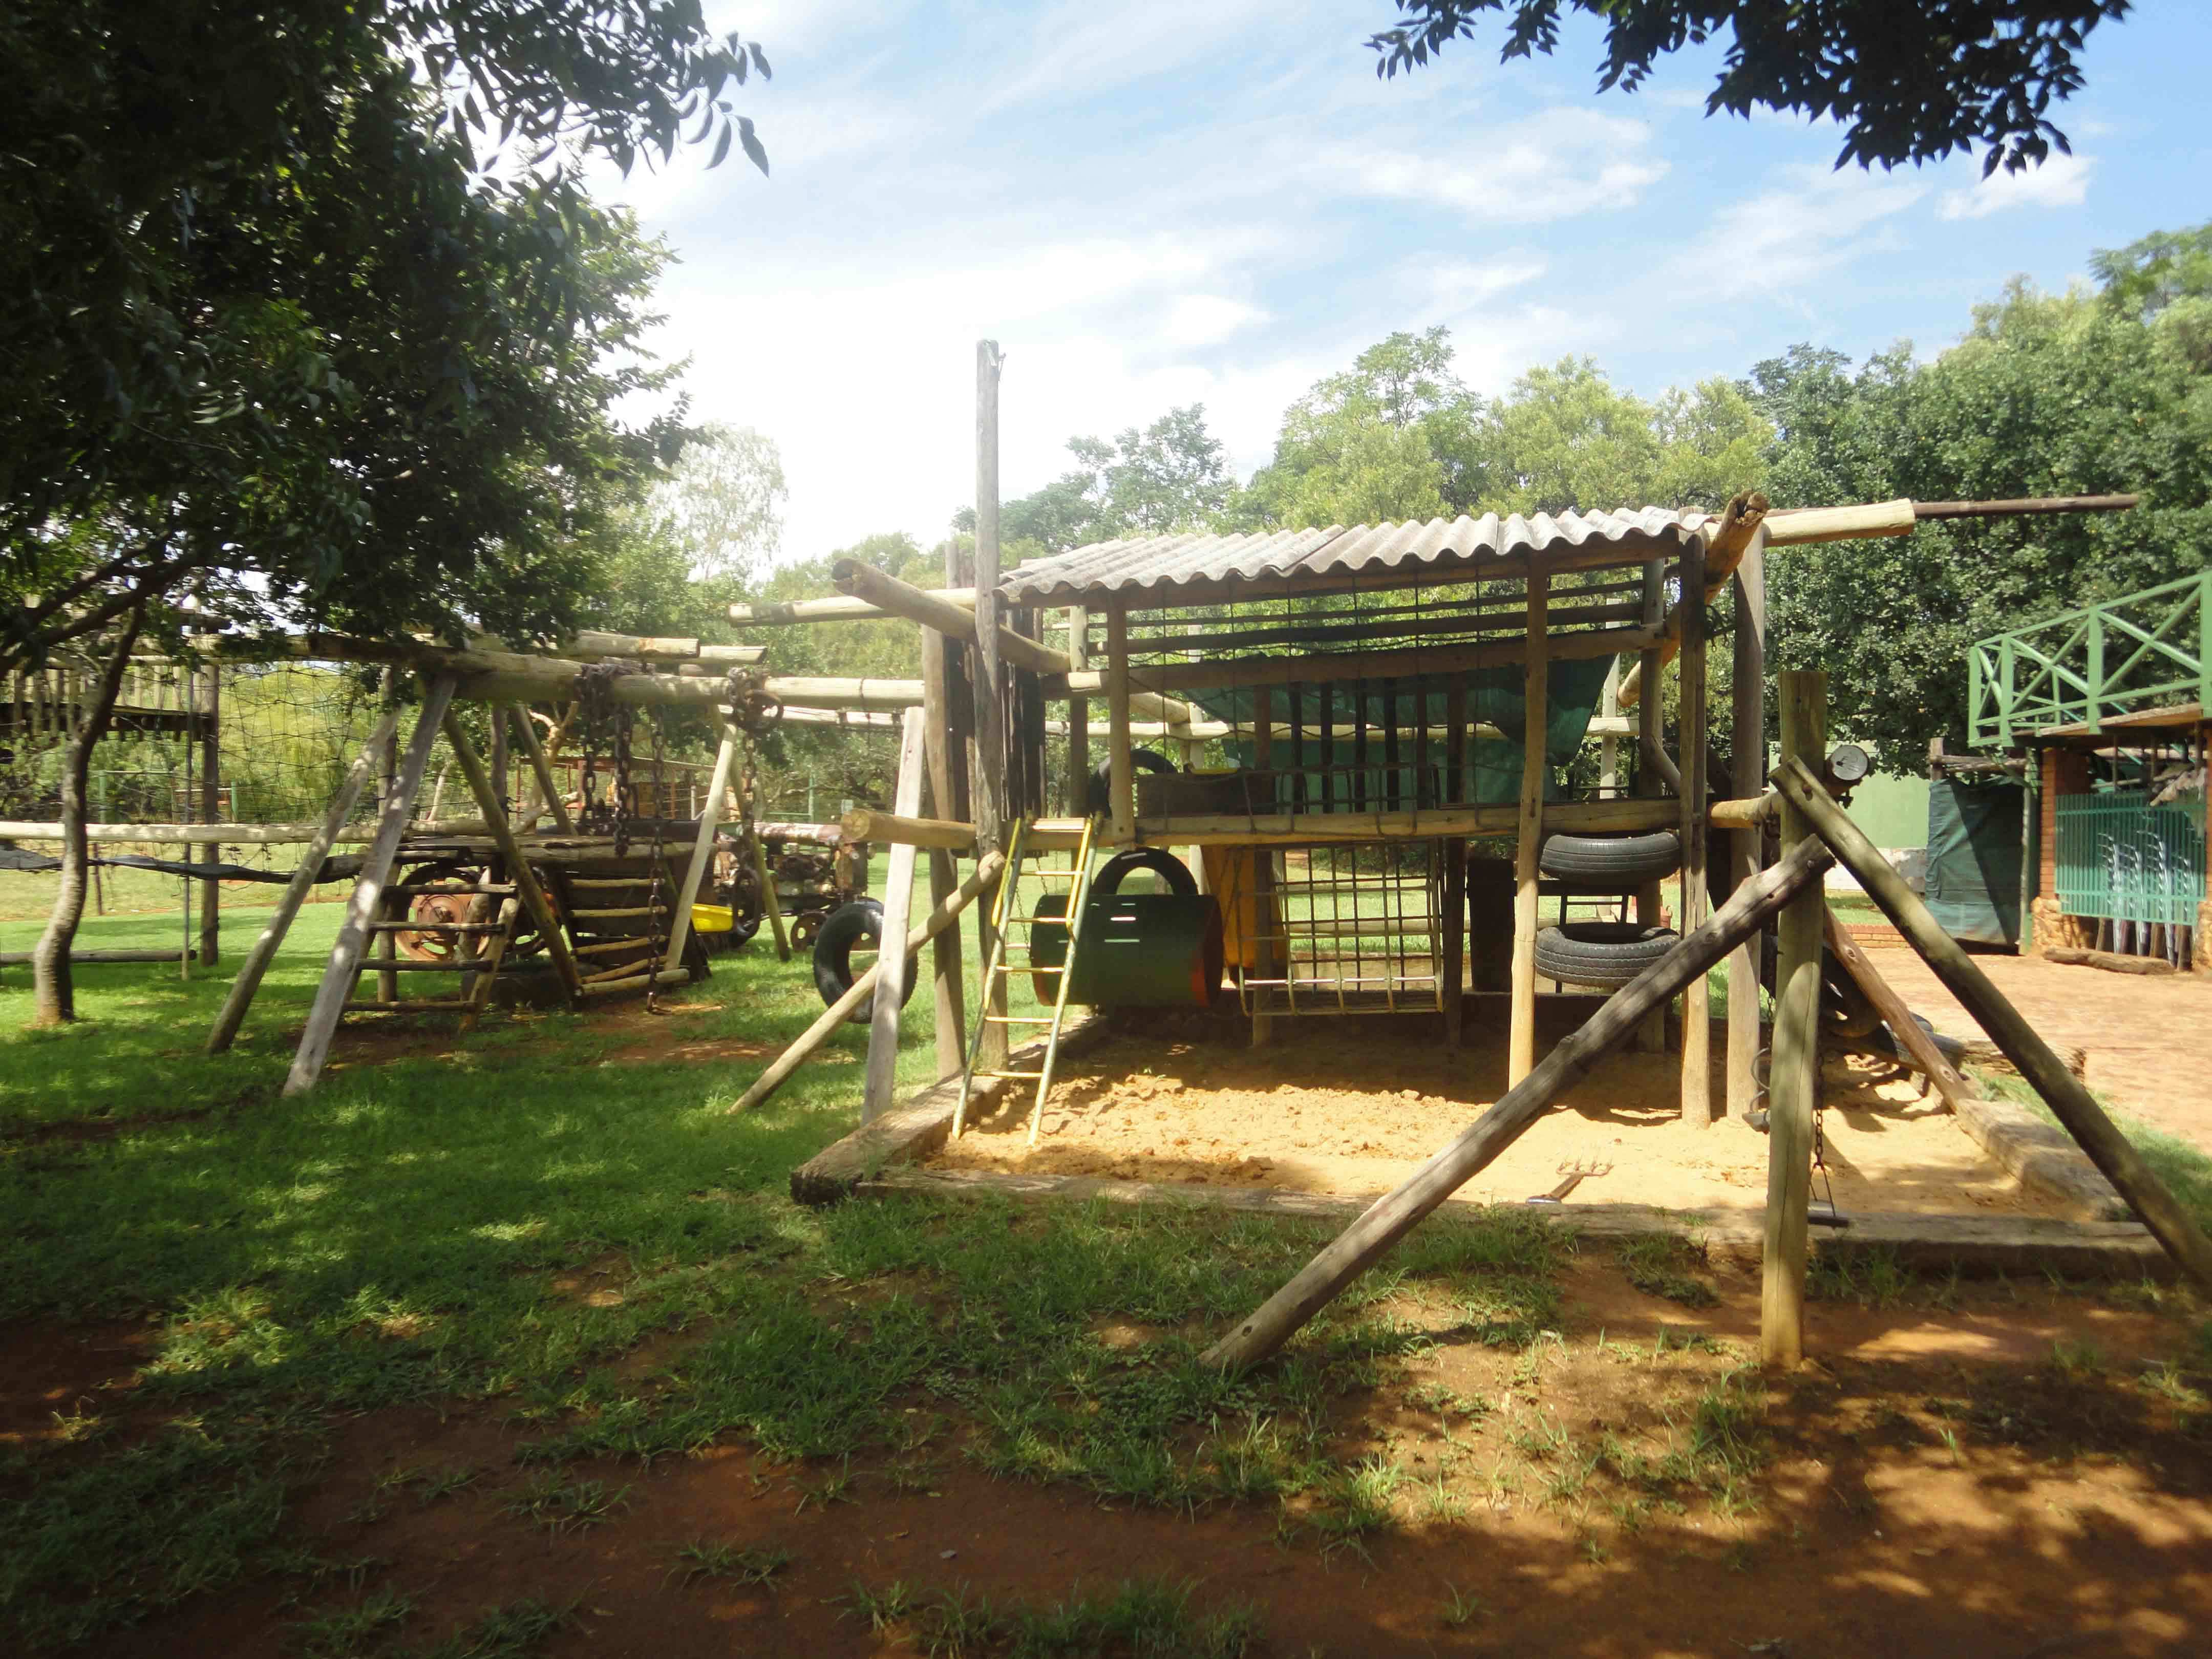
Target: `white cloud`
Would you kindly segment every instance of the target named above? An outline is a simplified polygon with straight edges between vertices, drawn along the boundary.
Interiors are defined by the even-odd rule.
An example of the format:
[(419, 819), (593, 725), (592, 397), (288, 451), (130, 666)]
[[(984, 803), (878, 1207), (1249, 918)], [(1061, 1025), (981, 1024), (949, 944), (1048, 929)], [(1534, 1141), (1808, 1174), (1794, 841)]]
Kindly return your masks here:
[(1170, 306), (1157, 337), (1176, 348), (1194, 348), (1220, 343), (1246, 327), (1266, 319), (1266, 312), (1243, 301), (1206, 293), (1180, 295)]
[(1918, 202), (1926, 188), (1895, 175), (1802, 166), (1778, 170), (1784, 185), (1723, 210), (1711, 224), (1692, 234), (1668, 269), (1682, 289), (1720, 298), (1735, 298), (1797, 284), (1876, 247), (1895, 245), (1884, 222)]
[(2020, 207), (2050, 209), (2080, 205), (2085, 199), (2094, 158), (2055, 152), (2040, 164), (2015, 173), (2001, 170), (1978, 180), (1972, 187), (1945, 192), (1938, 205), (1938, 217), (1947, 221), (1982, 218), (1996, 212)]
[(1419, 153), (1378, 145), (1345, 148), (1321, 163), (1328, 181), (1347, 194), (1409, 200), (1452, 208), (1471, 217), (1513, 223), (1547, 222), (1599, 210), (1628, 208), (1668, 173), (1668, 163), (1648, 154), (1651, 131), (1641, 121), (1557, 107), (1491, 130), (1438, 129), (1432, 149)]
[(1479, 262), (1420, 258), (1409, 262), (1405, 270), (1407, 286), (1419, 295), (1421, 302), (1446, 319), (1544, 276), (1549, 265), (1541, 257), (1519, 257)]

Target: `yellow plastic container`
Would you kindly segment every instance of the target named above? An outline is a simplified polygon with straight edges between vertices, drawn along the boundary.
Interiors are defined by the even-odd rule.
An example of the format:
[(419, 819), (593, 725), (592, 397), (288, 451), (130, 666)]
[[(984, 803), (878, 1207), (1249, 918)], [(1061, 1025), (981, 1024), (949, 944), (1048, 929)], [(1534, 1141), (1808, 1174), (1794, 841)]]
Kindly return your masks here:
[(735, 925), (734, 913), (731, 907), (695, 903), (691, 908), (693, 931), (702, 933), (731, 932)]

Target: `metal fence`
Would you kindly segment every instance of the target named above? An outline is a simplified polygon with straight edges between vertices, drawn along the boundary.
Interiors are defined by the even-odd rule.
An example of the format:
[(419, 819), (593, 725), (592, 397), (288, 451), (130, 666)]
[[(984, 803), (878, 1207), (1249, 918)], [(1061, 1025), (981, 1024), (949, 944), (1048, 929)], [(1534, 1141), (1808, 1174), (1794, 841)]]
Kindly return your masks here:
[(2212, 708), (2212, 571), (2208, 571), (1979, 641), (1969, 651), (1969, 734), (1974, 746), (2009, 747), (2041, 728), (2077, 725), (2096, 731), (2106, 715), (2193, 701)]
[(2067, 915), (2193, 927), (2206, 892), (2206, 839), (2200, 805), (2153, 805), (2140, 793), (2118, 791), (2057, 798), (2057, 897)]

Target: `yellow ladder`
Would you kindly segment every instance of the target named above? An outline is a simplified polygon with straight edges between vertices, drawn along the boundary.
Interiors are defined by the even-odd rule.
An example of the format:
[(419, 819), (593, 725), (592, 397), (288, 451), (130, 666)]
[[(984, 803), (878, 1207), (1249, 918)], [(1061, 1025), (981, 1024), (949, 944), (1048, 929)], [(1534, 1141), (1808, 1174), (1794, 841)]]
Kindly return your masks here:
[[(1097, 819), (1086, 818), (1072, 865), (1066, 869), (1040, 868), (1032, 872), (1043, 883), (1063, 879), (1070, 884), (1064, 918), (1042, 918), (1045, 926), (1064, 926), (1068, 939), (1059, 969), (1035, 965), (1035, 936), (1040, 917), (1022, 908), (1018, 895), (1029, 822), (1016, 821), (1005, 873), (993, 903), (994, 945), (986, 969), (981, 1010), (971, 1040), (951, 1132), (955, 1139), (962, 1133), (971, 1092), (978, 1079), (1034, 1080), (1036, 1085), (1028, 1131), (1028, 1144), (1033, 1147), (1039, 1141), (1043, 1103), (1054, 1074), (1076, 962), (1078, 924), (1087, 895)], [(1012, 1048), (1011, 1027), (1046, 1027), (1045, 1052), (1040, 1070), (977, 1069), (986, 1029), (993, 1025), (1008, 1028), (1009, 1050)], [(994, 1014), (994, 993), (1006, 986), (1016, 974), (1059, 975), (1050, 1015)], [(1018, 964), (1008, 960), (1009, 954), (1024, 959)]]

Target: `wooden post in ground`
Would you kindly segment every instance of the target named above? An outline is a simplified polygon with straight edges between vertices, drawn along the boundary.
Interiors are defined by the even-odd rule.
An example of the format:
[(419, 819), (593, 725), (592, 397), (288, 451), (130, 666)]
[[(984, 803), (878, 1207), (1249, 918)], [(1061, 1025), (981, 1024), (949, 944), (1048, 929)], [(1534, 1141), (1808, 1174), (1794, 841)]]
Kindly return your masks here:
[[(210, 661), (204, 671), (205, 694), (201, 713), (205, 724), (200, 735), (201, 750), (200, 808), (202, 823), (222, 823), (220, 733), (221, 665)], [(202, 883), (202, 906), (197, 959), (203, 967), (214, 963), (220, 955), (221, 880), (212, 876)], [(211, 866), (220, 865), (223, 856), (220, 845), (209, 846), (205, 861)]]
[[(1089, 699), (1073, 696), (1068, 700), (1067, 768), (1065, 811), (1070, 817), (1088, 817), (1087, 795), (1091, 767), (1089, 740)], [(1066, 648), (1072, 672), (1087, 672), (1091, 666), (1088, 650), (1089, 612), (1085, 607), (1070, 608)]]
[[(878, 990), (872, 1006), (871, 1034), (861, 1109), (861, 1122), (870, 1121), (890, 1106), (893, 1098), (902, 1007), (908, 980), (904, 951), (879, 947), (878, 967)], [(883, 904), (881, 937), (886, 947), (906, 937), (918, 849), (902, 843), (892, 847)], [(893, 809), (902, 815), (920, 812), (925, 770), (925, 720), (921, 709), (905, 712)]]
[(1108, 661), (1104, 674), (1109, 728), (1109, 844), (1118, 848), (1133, 844), (1136, 836), (1135, 787), (1128, 703), (1128, 648), (1126, 605), (1116, 599), (1108, 611)]
[[(1465, 960), (1468, 919), (1465, 890), (1468, 851), (1465, 840), (1448, 836), (1437, 843), (1444, 865), (1441, 886), (1443, 1004), (1445, 1039), (1449, 1048), (1458, 1048), (1463, 1042)], [(1466, 756), (1466, 723), (1468, 684), (1466, 673), (1451, 676), (1446, 690), (1446, 799), (1457, 801)]]
[[(1680, 659), (1679, 769), (1683, 780), (1680, 904), (1676, 927), (1685, 934), (1701, 925), (1710, 908), (1707, 864), (1708, 741), (1707, 608), (1705, 599), (1705, 543), (1701, 535), (1687, 541), (1681, 556), (1682, 624)], [(1711, 1074), (1710, 996), (1708, 981), (1701, 977), (1684, 987), (1681, 1006), (1680, 1115), (1685, 1124), (1709, 1127), (1714, 1117)]]
[[(331, 951), (282, 1093), (288, 1097), (305, 1092), (317, 1082), (347, 1000), (351, 994), (373, 923), (380, 914), (383, 892), (434, 740), (451, 702), (455, 685), (452, 677), (441, 676), (429, 683), (407, 750), (380, 802), (376, 830)], [(379, 735), (396, 731), (396, 720)]]
[[(952, 720), (948, 693), (949, 641), (940, 632), (922, 630), (925, 744), (930, 811), (941, 818), (956, 817), (953, 754), (961, 739)], [(937, 1078), (940, 1080), (959, 1074), (964, 1063), (964, 988), (958, 931), (948, 928), (935, 934), (931, 945)], [(932, 908), (943, 906), (957, 884), (955, 856), (948, 850), (931, 848), (927, 854)]]
[(453, 753), (478, 803), (489, 833), (506, 865), (521, 905), (543, 939), (546, 951), (573, 1007), (584, 995), (583, 981), (563, 929), (514, 835), (495, 784), (449, 705), (443, 717), (443, 728)]
[[(382, 794), (380, 798), (380, 821), (383, 799), (398, 789), (400, 755), (396, 727), (387, 743), (382, 774)], [(397, 960), (397, 934), (388, 930), (375, 934), (373, 946), (380, 960), (388, 963)], [(394, 970), (380, 973), (377, 988), (377, 1000), (388, 1003), (398, 1000), (398, 975)], [(398, 697), (398, 670), (387, 666), (380, 678), (383, 701), (389, 706)], [(419, 778), (416, 786), (407, 790), (403, 829), (406, 816), (411, 815), (414, 796), (419, 787)], [(431, 724), (434, 733), (437, 723), (434, 720)]]
[[(732, 1114), (746, 1110), (769, 1097), (830, 1036), (848, 1021), (876, 989), (881, 966), (889, 953), (879, 949), (878, 962), (856, 978), (851, 987), (781, 1054), (729, 1109)], [(905, 950), (909, 956), (955, 922), (961, 912), (998, 878), (1006, 860), (995, 853), (979, 860), (976, 870), (944, 902), (935, 906), (924, 922), (908, 933)]]
[[(1780, 919), (1774, 1031), (1769, 1083), (1769, 1167), (1762, 1261), (1761, 1356), (1767, 1364), (1794, 1368), (1802, 1358), (1808, 1223), (1814, 1113), (1819, 1085), (1820, 978), (1826, 899), (1817, 889), (1801, 895), (1784, 909)], [(1786, 671), (1780, 678), (1778, 701), (1781, 757), (1784, 767), (1799, 757), (1822, 764), (1826, 745), (1826, 676), (1820, 671)], [(1780, 826), (1785, 858), (1814, 836), (1813, 823), (1785, 800)]]
[[(999, 484), (1000, 353), (994, 341), (977, 342), (977, 379), (975, 571), (976, 644), (972, 656), (976, 762), (969, 779), (978, 857), (1005, 851), (1006, 781), (1009, 775), (1008, 697), (1000, 644), (1001, 605), (998, 592), (1001, 558)], [(987, 972), (995, 948), (994, 911), (996, 894), (988, 894), (977, 910), (978, 958), (986, 973), (977, 1015), (981, 1024), (975, 1060), (978, 1070), (1001, 1070), (1007, 1050), (1007, 981)]]
[(228, 990), (204, 1050), (211, 1056), (226, 1051), (235, 1039), (262, 981), (333, 845), (379, 765), (398, 718), (398, 708), (386, 707), (376, 729), (349, 770), (299, 865)]
[(777, 893), (774, 872), (767, 854), (764, 838), (749, 818), (745, 832), (752, 848), (757, 880), (779, 962), (788, 962), (793, 948)]
[(713, 860), (724, 797), (734, 762), (738, 744), (738, 728), (726, 722), (712, 773), (709, 790), (699, 814), (695, 845), (677, 895), (667, 951), (661, 964), (668, 971), (680, 967), (691, 926), (691, 910)]
[[(1254, 914), (1256, 935), (1253, 972), (1262, 980), (1273, 978), (1282, 970), (1276, 954), (1276, 933), (1279, 927), (1273, 849), (1263, 846), (1252, 848), (1255, 890)], [(1260, 787), (1268, 793), (1268, 807), (1273, 811), (1275, 781), (1273, 775), (1273, 689), (1261, 686), (1253, 691), (1253, 770), (1260, 775)], [(1267, 1047), (1273, 1038), (1273, 1016), (1255, 1008), (1252, 1017), (1250, 1043), (1253, 1048)]]
[(1787, 750), (1776, 780), (1785, 802), (1818, 834), (2039, 1096), (2173, 1259), (2201, 1286), (2212, 1288), (2212, 1240), (2179, 1204), (2081, 1083), (1956, 941), (1945, 933), (1923, 902), (1821, 787), (1808, 766), (1793, 768)]
[[(1645, 684), (1654, 688), (1654, 695), (1640, 699), (1636, 704), (1638, 729), (1638, 793), (1655, 798), (1662, 794), (1662, 775), (1657, 762), (1662, 757), (1660, 700), (1656, 693), (1662, 659), (1656, 648), (1642, 652), (1638, 665)], [(1643, 623), (1648, 629), (1658, 627), (1664, 615), (1663, 565), (1660, 561), (1647, 562), (1643, 570)], [(1638, 889), (1635, 896), (1635, 920), (1644, 927), (1661, 926), (1664, 896), (1660, 882), (1651, 882)], [(1664, 1052), (1666, 1009), (1654, 1009), (1637, 1032), (1634, 1045), (1638, 1051), (1654, 1054)]]
[(1540, 852), (1545, 784), (1549, 774), (1547, 740), (1548, 708), (1547, 608), (1548, 575), (1532, 570), (1527, 580), (1526, 623), (1527, 653), (1524, 666), (1524, 741), (1515, 857), (1516, 893), (1510, 1018), (1508, 1086), (1521, 1083), (1534, 1067), (1537, 978), (1534, 951), (1540, 926), (1538, 860)]
[(1604, 1004), (1592, 1018), (1552, 1050), (1534, 1071), (1390, 1194), (1377, 1200), (1249, 1318), (1200, 1356), (1206, 1362), (1237, 1371), (1275, 1353), (1304, 1323), (1542, 1116), (1558, 1096), (1630, 1035), (1651, 1006), (1663, 1006), (1688, 980), (1717, 963), (1736, 940), (1759, 930), (1787, 901), (1808, 891), (1818, 902), (1820, 877), (1833, 860), (1824, 844), (1808, 841), (1752, 883), (1740, 888), (1709, 921)]
[[(1765, 637), (1766, 629), (1764, 565), (1765, 528), (1762, 525), (1738, 567), (1733, 586), (1735, 617), (1732, 687), (1732, 793), (1737, 799), (1753, 799), (1763, 793), (1765, 782)], [(1726, 1110), (1732, 1115), (1747, 1115), (1757, 1093), (1756, 1060), (1762, 1044), (1759, 944), (1755, 939), (1738, 947), (1729, 961)], [(1765, 827), (1754, 825), (1732, 834), (1729, 850), (1737, 883), (1750, 879), (1764, 865)]]

